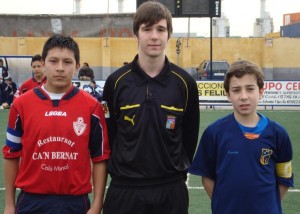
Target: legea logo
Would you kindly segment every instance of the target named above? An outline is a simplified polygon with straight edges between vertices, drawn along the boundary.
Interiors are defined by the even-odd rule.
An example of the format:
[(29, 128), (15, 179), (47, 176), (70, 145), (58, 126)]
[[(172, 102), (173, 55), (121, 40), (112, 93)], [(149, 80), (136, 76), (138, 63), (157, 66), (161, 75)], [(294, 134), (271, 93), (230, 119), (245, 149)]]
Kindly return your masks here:
[(46, 111), (45, 114), (46, 117), (55, 116), (62, 117), (66, 117), (67, 116), (66, 112), (60, 111), (48, 111), (50, 112)]

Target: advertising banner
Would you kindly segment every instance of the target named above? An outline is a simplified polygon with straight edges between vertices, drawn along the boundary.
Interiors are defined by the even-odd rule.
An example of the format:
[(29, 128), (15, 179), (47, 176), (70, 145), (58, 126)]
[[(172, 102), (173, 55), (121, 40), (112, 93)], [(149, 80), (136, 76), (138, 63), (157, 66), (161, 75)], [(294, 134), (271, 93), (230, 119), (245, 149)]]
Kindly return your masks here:
[[(263, 98), (260, 100), (259, 105), (264, 106), (274, 106), (278, 105), (283, 106), (300, 106), (300, 81), (265, 81)], [(222, 81), (197, 81), (198, 92), (199, 96), (199, 103), (204, 105), (208, 104), (225, 105), (230, 105), (227, 99), (226, 93)], [(89, 81), (73, 80), (74, 85), (82, 89), (84, 86), (89, 84)], [(105, 80), (96, 81), (96, 84), (103, 88), (105, 83)]]
[[(300, 106), (300, 81), (265, 81), (264, 88), (264, 94), (262, 99), (260, 100), (259, 105), (274, 106), (278, 105), (285, 106)], [(225, 90), (222, 81), (197, 81), (200, 106), (202, 102), (203, 103), (220, 104), (228, 103)]]
[(296, 106), (300, 105), (300, 81), (265, 81), (263, 98), (261, 99), (260, 104), (265, 105), (281, 105), (292, 106), (290, 105)]

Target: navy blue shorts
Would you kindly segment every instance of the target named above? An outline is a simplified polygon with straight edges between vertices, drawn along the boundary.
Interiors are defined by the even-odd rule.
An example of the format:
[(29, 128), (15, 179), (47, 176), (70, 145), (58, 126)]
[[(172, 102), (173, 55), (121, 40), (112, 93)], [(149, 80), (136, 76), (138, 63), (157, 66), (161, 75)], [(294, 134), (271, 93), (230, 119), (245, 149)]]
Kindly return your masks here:
[(87, 194), (83, 195), (54, 195), (34, 194), (21, 191), (18, 196), (17, 200), (16, 209), (16, 214), (35, 214), (39, 213), (48, 214), (61, 214), (59, 213), (68, 214), (86, 214), (90, 207), (90, 201)]

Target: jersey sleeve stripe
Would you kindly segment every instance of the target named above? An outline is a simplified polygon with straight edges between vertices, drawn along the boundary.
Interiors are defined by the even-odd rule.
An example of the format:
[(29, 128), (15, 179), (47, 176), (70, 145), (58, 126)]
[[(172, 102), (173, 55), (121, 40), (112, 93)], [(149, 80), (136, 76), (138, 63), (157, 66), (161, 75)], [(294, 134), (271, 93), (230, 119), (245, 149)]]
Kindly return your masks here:
[(22, 132), (16, 130), (8, 127), (7, 130), (7, 136), (8, 134), (16, 137), (21, 137), (22, 136)]
[(8, 141), (15, 142), (13, 143), (20, 144), (21, 142), (21, 137), (17, 135), (15, 135), (11, 133), (7, 132), (7, 133), (6, 137)]
[(11, 148), (17, 151), (18, 149), (19, 151), (22, 147), (23, 146), (19, 143), (16, 143), (11, 141), (7, 139), (6, 140), (6, 145)]
[(22, 147), (21, 142), (21, 138), (22, 134), (19, 132), (13, 129), (9, 128), (7, 128), (6, 139), (6, 145), (14, 149), (15, 150), (20, 150)]

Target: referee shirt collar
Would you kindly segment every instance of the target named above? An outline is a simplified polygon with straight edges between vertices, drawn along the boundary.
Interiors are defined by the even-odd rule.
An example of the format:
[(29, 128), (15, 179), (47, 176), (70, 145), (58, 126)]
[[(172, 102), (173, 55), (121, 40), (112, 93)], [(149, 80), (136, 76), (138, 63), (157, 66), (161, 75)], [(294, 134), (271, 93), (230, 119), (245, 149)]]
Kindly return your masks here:
[(138, 56), (139, 55), (136, 55), (132, 63), (132, 71), (137, 75), (134, 75), (135, 80), (137, 85), (141, 85), (146, 83), (150, 80), (151, 80), (155, 81), (164, 86), (168, 85), (167, 84), (167, 77), (169, 76), (171, 69), (172, 66), (167, 57), (165, 57), (165, 65), (161, 72), (156, 76), (153, 78), (152, 78), (145, 73), (140, 67), (137, 62)]

